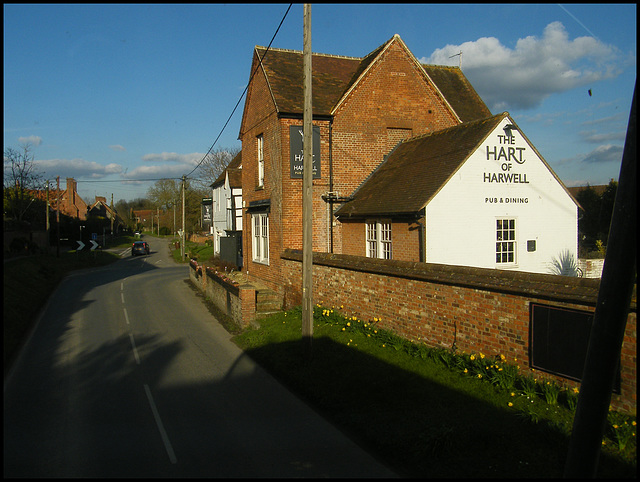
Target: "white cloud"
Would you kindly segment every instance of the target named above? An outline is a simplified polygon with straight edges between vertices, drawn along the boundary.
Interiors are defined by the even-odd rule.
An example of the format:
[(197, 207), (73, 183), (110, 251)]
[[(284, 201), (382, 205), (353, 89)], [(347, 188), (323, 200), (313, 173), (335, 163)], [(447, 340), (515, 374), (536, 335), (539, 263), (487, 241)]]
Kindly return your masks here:
[(174, 152), (163, 152), (161, 153), (153, 153), (144, 155), (141, 159), (145, 162), (166, 162), (179, 163), (193, 166), (199, 162), (205, 155), (201, 153), (179, 154)]
[(42, 143), (42, 138), (38, 136), (32, 135), (31, 136), (23, 137), (19, 137), (18, 140), (21, 144), (25, 144), (29, 143), (36, 147), (41, 145)]
[(76, 158), (74, 159), (61, 159), (35, 160), (34, 162), (40, 170), (44, 171), (45, 175), (50, 177), (59, 176), (62, 178), (70, 177), (79, 178), (85, 177), (96, 178), (102, 178), (111, 174), (118, 174), (122, 172), (122, 167), (118, 164), (112, 163), (105, 165), (92, 161), (88, 161), (83, 159)]
[(621, 162), (622, 158), (623, 151), (623, 147), (614, 145), (601, 145), (586, 155), (583, 162), (590, 163)]
[(172, 178), (178, 179), (187, 173), (193, 167), (182, 164), (176, 164), (174, 165), (146, 165), (137, 167), (134, 169), (127, 172), (126, 177), (128, 179), (149, 179)]
[(115, 151), (126, 151), (126, 148), (121, 145), (110, 145), (109, 148)]
[(561, 22), (553, 22), (546, 27), (541, 38), (530, 36), (518, 40), (513, 50), (505, 46), (495, 37), (482, 38), (459, 45), (448, 45), (433, 52), (430, 57), (419, 59), (424, 63), (440, 65), (456, 65), (459, 57), (449, 58), (462, 50), (462, 69), (476, 90), (493, 112), (511, 109), (529, 109), (538, 106), (551, 94), (562, 92), (619, 75), (622, 70), (619, 52), (615, 47), (607, 45), (592, 37), (581, 37), (571, 40)]

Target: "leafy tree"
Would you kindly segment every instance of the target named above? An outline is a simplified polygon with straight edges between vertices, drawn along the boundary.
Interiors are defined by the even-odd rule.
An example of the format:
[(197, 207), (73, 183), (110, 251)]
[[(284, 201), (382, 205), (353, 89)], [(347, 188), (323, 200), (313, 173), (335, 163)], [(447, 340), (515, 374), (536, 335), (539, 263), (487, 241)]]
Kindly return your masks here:
[(158, 207), (162, 209), (167, 209), (173, 205), (174, 203), (181, 202), (181, 181), (174, 179), (162, 179), (157, 181), (148, 189), (147, 194), (148, 199), (154, 207)]
[(600, 209), (598, 217), (598, 230), (599, 238), (607, 244), (610, 226), (617, 189), (618, 183), (612, 179), (609, 184), (605, 189), (600, 198)]
[(593, 187), (588, 186), (576, 195), (576, 199), (584, 209), (579, 219), (579, 235), (580, 239), (579, 244), (581, 251), (586, 252), (598, 250), (598, 240), (606, 246), (608, 237), (617, 187), (617, 182), (611, 180), (609, 184), (600, 196)]

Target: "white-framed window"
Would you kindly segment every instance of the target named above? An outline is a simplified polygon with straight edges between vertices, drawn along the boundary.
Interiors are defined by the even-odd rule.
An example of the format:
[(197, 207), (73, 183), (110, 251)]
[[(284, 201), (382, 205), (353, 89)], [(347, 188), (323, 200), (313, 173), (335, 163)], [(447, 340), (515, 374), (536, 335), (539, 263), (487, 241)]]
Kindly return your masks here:
[(269, 260), (269, 236), (268, 213), (259, 213), (255, 214), (252, 214), (252, 260), (259, 263), (268, 264)]
[(392, 246), (391, 223), (387, 221), (367, 221), (366, 226), (366, 247), (367, 257), (385, 259), (392, 259)]
[(264, 187), (264, 141), (262, 133), (261, 135), (257, 136), (257, 149), (258, 171), (258, 187)]
[(516, 260), (516, 219), (496, 219), (496, 264), (515, 264)]

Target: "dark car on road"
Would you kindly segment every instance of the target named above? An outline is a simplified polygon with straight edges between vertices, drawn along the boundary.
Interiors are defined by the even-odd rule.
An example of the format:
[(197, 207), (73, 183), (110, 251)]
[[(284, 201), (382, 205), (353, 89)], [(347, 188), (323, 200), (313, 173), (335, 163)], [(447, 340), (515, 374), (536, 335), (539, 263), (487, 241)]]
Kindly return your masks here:
[(148, 243), (143, 241), (137, 241), (133, 243), (132, 248), (132, 256), (139, 255), (137, 254), (144, 255), (148, 255), (150, 251), (150, 248)]

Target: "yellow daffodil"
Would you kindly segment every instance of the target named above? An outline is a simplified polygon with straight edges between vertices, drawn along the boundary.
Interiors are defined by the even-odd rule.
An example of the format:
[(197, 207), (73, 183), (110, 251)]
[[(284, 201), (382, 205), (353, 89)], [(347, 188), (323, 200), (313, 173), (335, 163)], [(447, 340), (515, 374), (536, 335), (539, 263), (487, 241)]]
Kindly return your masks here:
[(513, 405), (512, 401), (511, 403), (510, 401), (508, 404), (509, 407), (512, 407)]
[(473, 355), (471, 355), (470, 358), (471, 361), (475, 360), (475, 356)]

